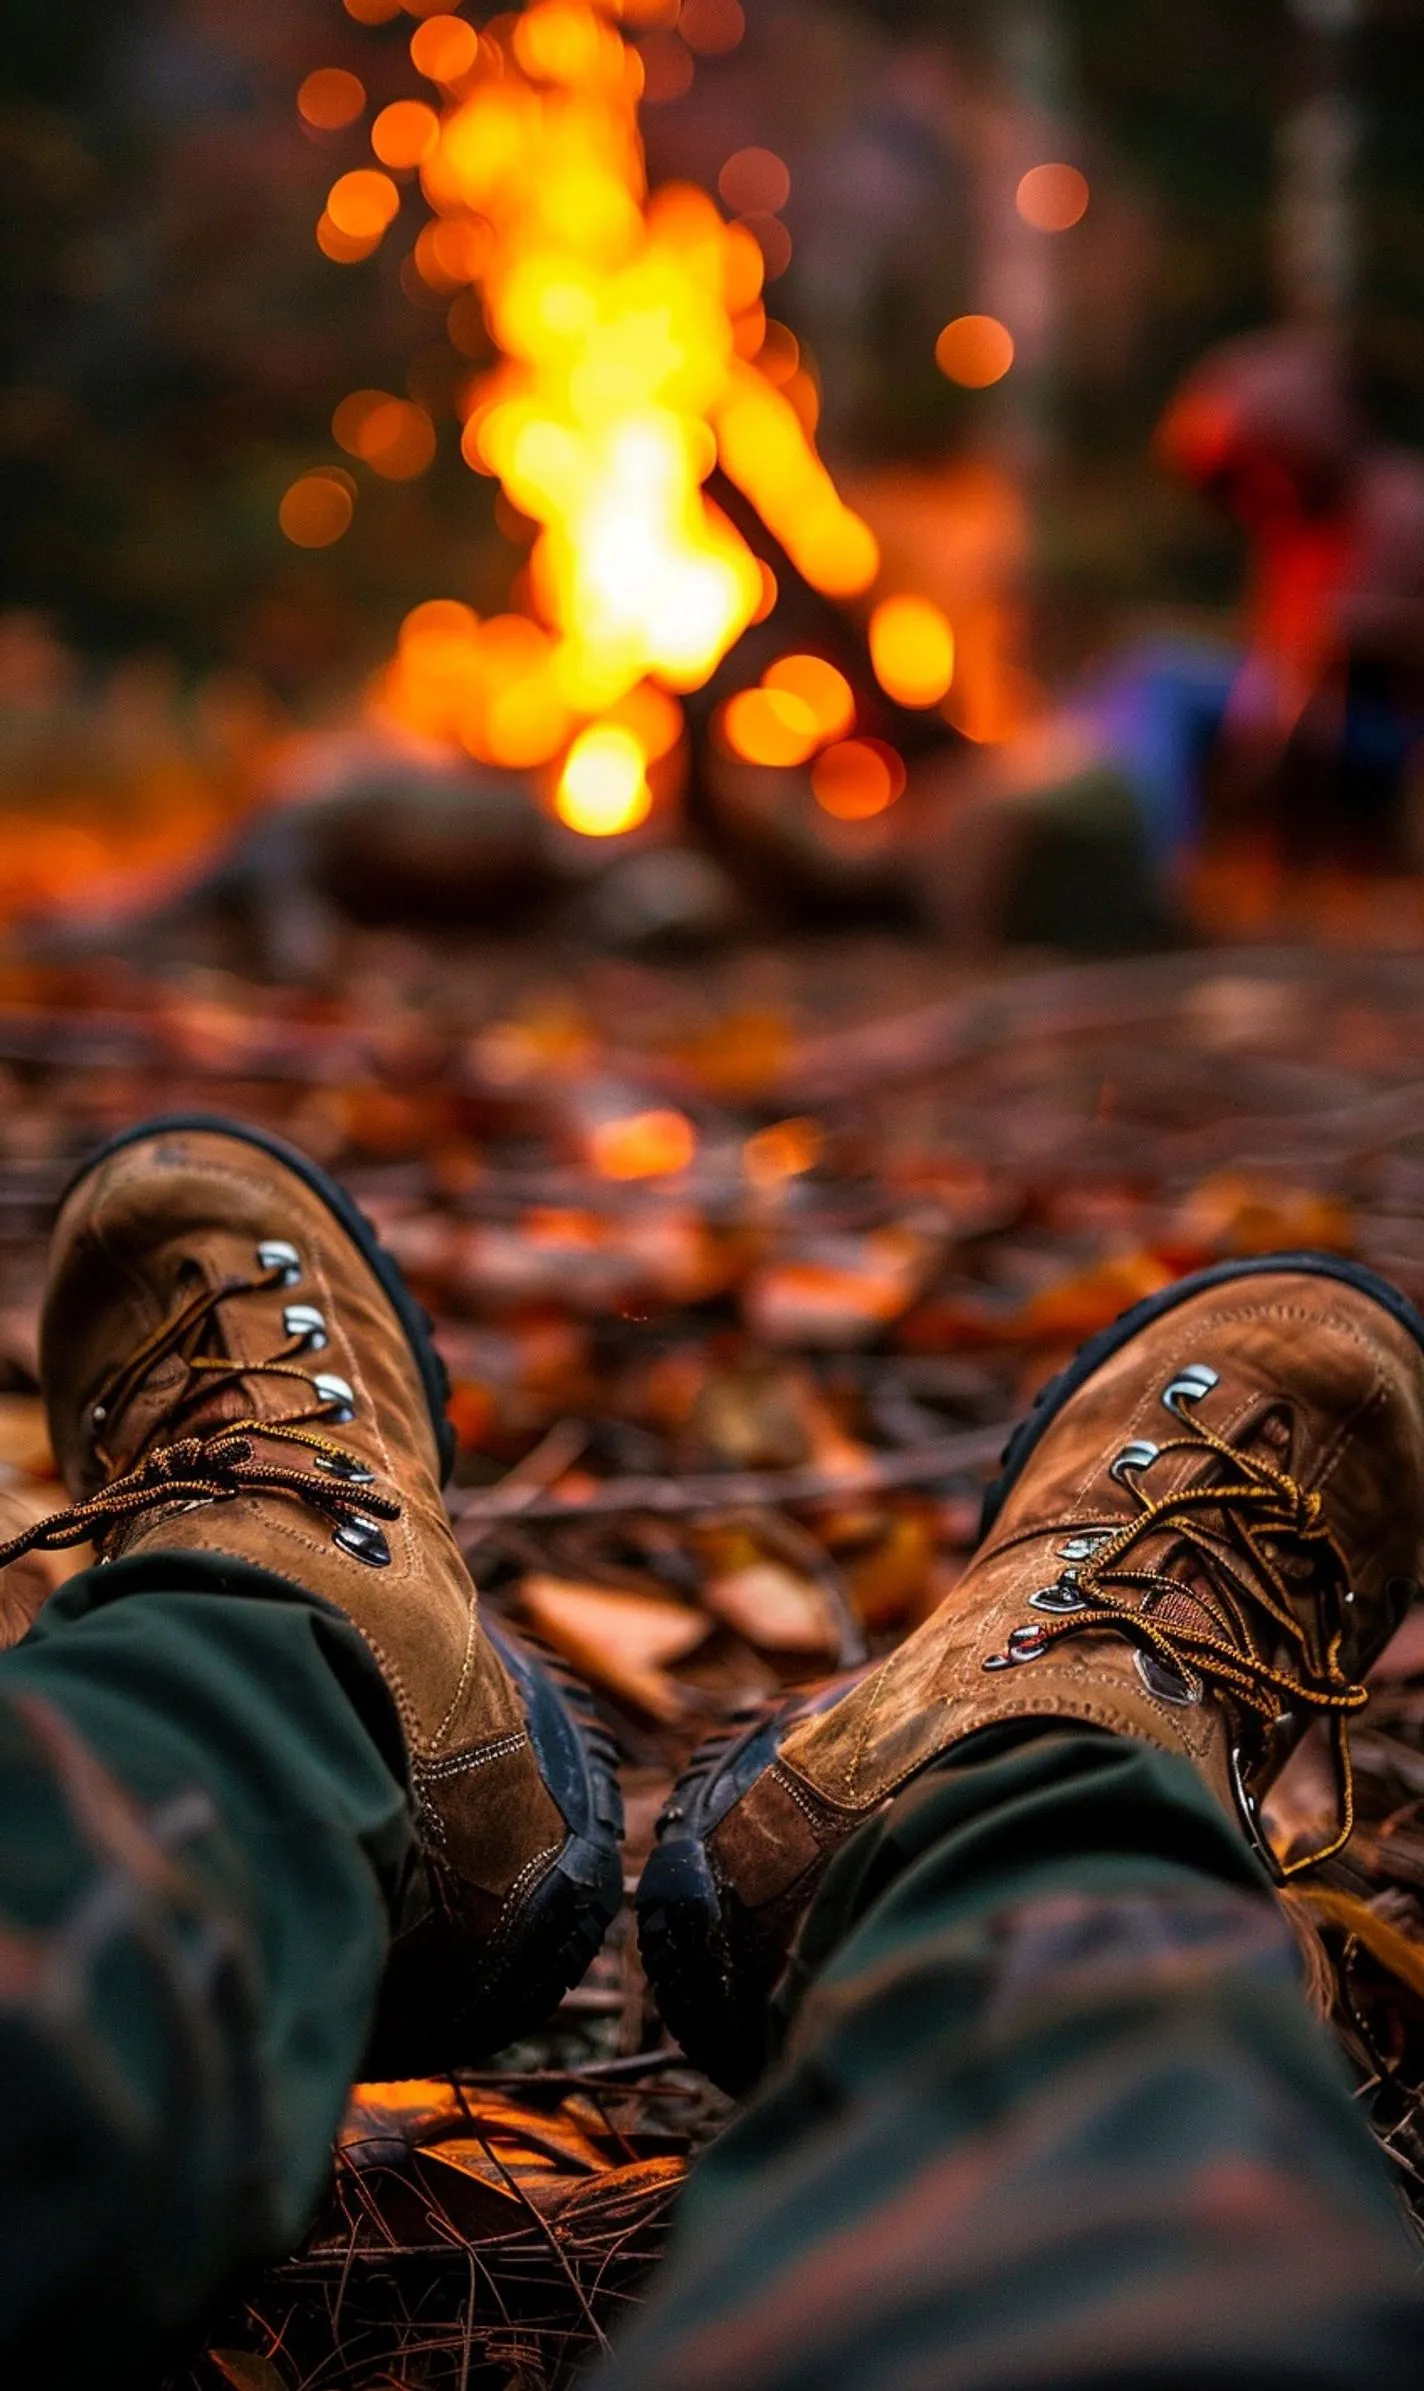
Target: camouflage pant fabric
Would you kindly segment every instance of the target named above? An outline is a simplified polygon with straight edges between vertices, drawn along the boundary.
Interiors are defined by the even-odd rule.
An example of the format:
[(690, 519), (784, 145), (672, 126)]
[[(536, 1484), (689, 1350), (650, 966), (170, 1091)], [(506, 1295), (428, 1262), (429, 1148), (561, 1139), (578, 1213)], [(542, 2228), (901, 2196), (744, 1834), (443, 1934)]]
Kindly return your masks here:
[(7, 2387), (149, 2383), (207, 2308), (248, 2267), (293, 2245), (322, 2187), (347, 2085), (357, 2070), (411, 1841), (399, 1734), (383, 1686), (353, 1629), (262, 1572), (181, 1555), (123, 1562), (70, 1581), (22, 1645), (0, 1656), (0, 2381)]
[(990, 1730), (920, 1777), (840, 1854), (808, 1919), (782, 2008), (786, 2043), (777, 2076), (694, 2174), (662, 2279), (599, 2391), (1138, 2391), (1328, 2391), (1424, 2383), (1424, 2303), (1419, 2254), (1333, 2049), (1302, 1999), (1296, 1946), (1246, 1845), (1186, 1764), (1106, 1733)]
[[(1184, 1766), (1103, 1734), (980, 1737), (913, 1785), (842, 1853), (810, 1914), (782, 2009), (785, 2050), (774, 2080), (696, 2170), (672, 2255), (597, 2391), (1085, 2391), (1086, 2386), (1356, 2387), (1424, 2383), (1424, 2300), (1417, 2253), (1333, 2051), (1301, 2000), (1293, 1944), (1243, 1843)], [(352, 1630), (281, 1582), (239, 1566), (157, 1555), (75, 1579), (0, 1668), (0, 2374), (6, 2386), (142, 2382), (244, 2268), (292, 2244), (322, 2184), (330, 2138), (359, 2055), (412, 1848), (398, 1733), (382, 1687)]]

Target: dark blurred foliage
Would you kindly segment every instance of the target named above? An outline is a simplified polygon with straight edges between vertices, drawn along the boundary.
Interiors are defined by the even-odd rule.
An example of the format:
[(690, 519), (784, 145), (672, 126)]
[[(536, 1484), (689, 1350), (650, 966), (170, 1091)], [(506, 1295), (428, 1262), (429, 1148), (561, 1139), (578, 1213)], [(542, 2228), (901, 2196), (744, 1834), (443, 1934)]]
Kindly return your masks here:
[[(363, 130), (318, 137), (298, 123), (294, 91), (311, 67), (342, 64), (362, 75), (374, 105), (414, 89), (406, 17), (372, 32), (330, 0), (1, 0), (0, 155), (7, 199), (0, 301), (0, 602), (42, 606), (80, 644), (118, 650), (160, 644), (193, 664), (233, 660), (298, 693), (377, 654), (401, 610), (437, 590), (500, 604), (519, 558), (493, 521), (493, 490), (460, 467), (448, 394), (459, 370), (439, 313), (421, 313), (398, 279), (418, 216), (415, 198), (377, 259), (343, 270), (319, 256), (311, 234), (329, 179), (364, 156)], [(1063, 252), (1063, 323), (1052, 387), (1054, 473), (1042, 531), (1056, 582), (1111, 604), (1229, 594), (1232, 543), (1154, 474), (1145, 447), (1154, 417), (1181, 368), (1212, 338), (1270, 315), (1273, 143), (1299, 77), (1303, 34), (1284, 0), (1062, 0), (1055, 10), (1065, 148), (1090, 173), (1094, 206)], [(932, 362), (936, 330), (981, 290), (986, 140), (1015, 102), (1007, 0), (750, 0), (746, 41), (729, 57), (703, 60), (687, 96), (645, 113), (653, 170), (712, 180), (729, 151), (752, 141), (778, 148), (792, 166), (793, 262), (772, 303), (812, 345), (824, 385), (828, 452), (860, 464), (931, 456), (993, 436), (994, 407), (945, 383)], [(1371, 0), (1352, 69), (1363, 118), (1361, 320), (1388, 427), (1424, 441), (1424, 0)], [(362, 384), (414, 392), (441, 423), (441, 455), (421, 481), (393, 486), (364, 473), (353, 528), (338, 547), (310, 556), (287, 547), (275, 522), (279, 494), (301, 467), (336, 459), (329, 419), (339, 397)]]
[[(235, 658), (282, 684), (301, 685), (380, 641), (385, 618), (438, 585), (466, 584), (492, 494), (460, 468), (451, 438), (436, 470), (418, 485), (372, 484), (338, 561), (291, 550), (277, 528), (276, 501), (296, 470), (335, 456), (329, 426), (333, 404), (355, 384), (400, 388), (442, 322), (420, 317), (396, 282), (399, 251), (345, 272), (319, 255), (311, 233), (332, 173), (359, 161), (359, 137), (310, 135), (295, 115), (295, 88), (314, 64), (350, 64), (380, 103), (414, 85), (399, 26), (369, 34), (330, 0), (156, 0), (120, 15), (73, 0), (50, 11), (5, 0), (7, 96), (0, 131), (8, 193), (0, 418), (0, 502), (6, 521), (3, 597), (48, 608), (82, 641), (116, 648), (158, 642), (193, 660)], [(439, 371), (448, 386), (458, 362), (441, 341)]]

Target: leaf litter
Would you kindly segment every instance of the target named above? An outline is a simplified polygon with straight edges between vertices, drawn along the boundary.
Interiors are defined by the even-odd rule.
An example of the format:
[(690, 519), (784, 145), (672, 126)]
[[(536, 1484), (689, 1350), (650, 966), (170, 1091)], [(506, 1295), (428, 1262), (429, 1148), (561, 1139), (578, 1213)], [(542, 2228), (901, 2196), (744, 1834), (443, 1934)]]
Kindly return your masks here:
[[(59, 1503), (34, 1370), (46, 1222), (71, 1165), (99, 1138), (152, 1110), (228, 1110), (294, 1139), (345, 1178), (437, 1319), (460, 1445), (450, 1507), (486, 1602), (583, 1669), (622, 1748), (632, 1882), (673, 1774), (709, 1728), (749, 1703), (888, 1649), (944, 1599), (974, 1548), (979, 1494), (1012, 1419), (1081, 1339), (1185, 1269), (1298, 1245), (1357, 1255), (1424, 1300), (1424, 958), (1273, 950), (980, 973), (869, 938), (676, 968), (354, 934), (343, 977), (318, 992), (250, 983), (222, 970), (8, 964), (0, 975), (0, 1506), (17, 1524)], [(659, 2257), (685, 2167), (731, 2111), (667, 2040), (649, 2003), (626, 1910), (583, 1984), (516, 2048), (437, 2080), (355, 2087), (322, 2212), (298, 2253), (251, 2284), (171, 2391), (552, 2390), (614, 2330)], [(1350, 1845), (1302, 1893), (1335, 2025), (1408, 2204), (1424, 2220), (1424, 1610), (1413, 1613), (1377, 1671), (1373, 1706), (1356, 1733), (1360, 1820)], [(1275, 1832), (1306, 1844), (1329, 1789), (1308, 1738), (1275, 1795)], [(69, 1559), (0, 1585), (4, 1632), (17, 1634)]]

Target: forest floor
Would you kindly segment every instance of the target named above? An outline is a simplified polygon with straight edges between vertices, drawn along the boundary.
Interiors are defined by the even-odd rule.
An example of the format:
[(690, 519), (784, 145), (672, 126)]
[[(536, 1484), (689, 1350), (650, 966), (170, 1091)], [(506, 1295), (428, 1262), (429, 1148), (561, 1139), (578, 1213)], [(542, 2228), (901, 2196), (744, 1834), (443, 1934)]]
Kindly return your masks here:
[[(738, 1708), (888, 1649), (952, 1587), (975, 1545), (979, 1493), (1014, 1417), (1081, 1338), (1181, 1272), (1224, 1257), (1306, 1246), (1357, 1255), (1424, 1301), (1424, 958), (1260, 948), (969, 975), (910, 943), (842, 938), (666, 970), (549, 953), (354, 937), (343, 978), (317, 996), (197, 969), (150, 978), (127, 966), (0, 969), (0, 1471), (24, 1501), (58, 1503), (36, 1389), (35, 1329), (46, 1223), (69, 1166), (98, 1138), (150, 1111), (226, 1110), (284, 1133), (343, 1176), (436, 1318), (461, 1446), (449, 1502), (485, 1601), (585, 1670), (623, 1755), (631, 1885), (672, 1777), (699, 1739)], [(185, 2391), (373, 2391), (376, 2385), (547, 2388), (611, 2334), (663, 2244), (682, 2172), (731, 2109), (668, 2042), (648, 2001), (626, 1915), (559, 2015), (515, 2048), (439, 2081), (356, 2087), (325, 2209), (298, 2254), (251, 2286), (181, 2382)], [(1424, 1611), (1395, 1638), (1356, 1742), (1361, 1815), (1351, 1844), (1310, 1888), (1335, 1978), (1335, 2020), (1378, 2134), (1424, 2212)], [(1277, 1798), (1276, 1835), (1304, 1840), (1318, 1826), (1324, 1775), (1307, 1745)]]

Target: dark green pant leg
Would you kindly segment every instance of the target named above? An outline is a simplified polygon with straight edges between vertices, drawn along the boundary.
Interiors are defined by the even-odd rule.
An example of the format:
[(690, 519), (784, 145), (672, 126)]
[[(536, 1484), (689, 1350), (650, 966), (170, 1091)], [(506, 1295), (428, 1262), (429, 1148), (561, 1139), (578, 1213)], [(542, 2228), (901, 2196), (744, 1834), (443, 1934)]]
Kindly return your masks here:
[(243, 2265), (290, 2248), (321, 2188), (345, 2091), (359, 2060), (411, 1845), (400, 1734), (381, 1680), (354, 1629), (260, 1570), (183, 1555), (146, 1557), (85, 1574), (48, 1605), (26, 1643), (0, 1657), (0, 2382), (52, 2386), (149, 2378), (160, 2356)]
[(787, 2002), (784, 2063), (743, 2120), (701, 2161), (687, 2192), (671, 2259), (599, 2391), (1202, 2391), (1381, 2391), (1424, 2382), (1424, 2308), (1417, 2253), (1328, 2039), (1301, 2001), (1294, 1943), (1244, 1842), (1186, 1765), (1107, 1734), (994, 1732), (919, 1779), (840, 1854), (806, 1923)]

